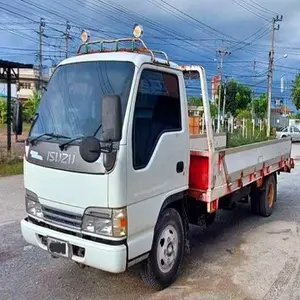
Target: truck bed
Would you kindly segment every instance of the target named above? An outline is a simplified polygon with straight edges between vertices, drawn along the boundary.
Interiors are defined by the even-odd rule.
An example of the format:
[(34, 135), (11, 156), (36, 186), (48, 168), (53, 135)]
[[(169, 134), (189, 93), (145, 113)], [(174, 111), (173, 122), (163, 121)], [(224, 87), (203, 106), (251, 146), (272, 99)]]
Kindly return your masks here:
[[(197, 135), (190, 135), (190, 149), (193, 150), (198, 150), (203, 151), (208, 150), (207, 137), (207, 135), (205, 134), (201, 134)], [(227, 134), (225, 133), (214, 133), (214, 140), (216, 149), (223, 149), (227, 148)]]
[(190, 155), (189, 195), (196, 198), (200, 198), (204, 201), (211, 202), (220, 198), (238, 189), (262, 178), (267, 175), (276, 171), (282, 171), (289, 172), (293, 164), (292, 158), (290, 157), (292, 145), (290, 139), (277, 139), (264, 142), (255, 143), (238, 147), (216, 150), (212, 153), (208, 151), (201, 151), (197, 149), (191, 149)]

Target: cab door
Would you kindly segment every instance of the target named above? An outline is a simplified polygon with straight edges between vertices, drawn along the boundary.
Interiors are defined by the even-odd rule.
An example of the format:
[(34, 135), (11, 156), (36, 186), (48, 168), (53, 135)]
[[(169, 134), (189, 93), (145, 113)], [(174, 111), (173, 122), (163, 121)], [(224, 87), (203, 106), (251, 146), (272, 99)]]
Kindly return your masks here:
[[(133, 99), (131, 117), (132, 122), (129, 126), (128, 134), (127, 177), (128, 219), (134, 219), (134, 224), (129, 224), (128, 233), (129, 259), (151, 249), (153, 231), (161, 206), (166, 198), (178, 195), (188, 189), (189, 145), (189, 135), (187, 123), (187, 106), (182, 74), (180, 71), (151, 65), (143, 65), (139, 72), (139, 77)], [(140, 237), (135, 240), (131, 236), (140, 234)], [(140, 244), (133, 246), (139, 238)]]

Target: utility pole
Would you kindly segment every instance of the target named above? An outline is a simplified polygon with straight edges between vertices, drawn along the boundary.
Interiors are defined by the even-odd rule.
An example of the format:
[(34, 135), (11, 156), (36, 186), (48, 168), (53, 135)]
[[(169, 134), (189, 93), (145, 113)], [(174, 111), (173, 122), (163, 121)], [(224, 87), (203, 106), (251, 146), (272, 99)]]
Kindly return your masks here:
[(274, 56), (274, 50), (275, 34), (275, 30), (279, 30), (280, 26), (280, 25), (275, 23), (280, 22), (283, 20), (283, 16), (281, 14), (280, 18), (277, 14), (276, 18), (272, 18), (272, 32), (271, 49), (269, 53), (269, 58), (268, 79), (268, 87), (267, 116), (267, 136), (270, 136), (271, 126), (271, 110), (272, 90), (273, 72)]
[(254, 104), (255, 94), (255, 87), (256, 71), (256, 61), (254, 58), (253, 67), (253, 81), (252, 96), (252, 118), (254, 123), (256, 121), (254, 120), (255, 118)]
[(220, 125), (221, 105), (221, 98), (222, 86), (223, 68), (223, 62), (224, 56), (227, 56), (231, 54), (231, 52), (229, 52), (223, 49), (217, 49), (216, 53), (218, 54), (216, 55), (220, 55), (220, 64), (219, 68), (220, 72), (220, 81), (219, 88), (218, 105), (218, 116), (217, 129), (217, 133), (221, 132), (220, 131)]
[(224, 87), (224, 91), (223, 102), (223, 111), (222, 116), (223, 114), (222, 125), (224, 131), (225, 121), (225, 108), (226, 102), (227, 86), (227, 81), (225, 77)]
[(44, 33), (45, 23), (44, 19), (42, 18), (40, 19), (38, 35), (39, 35), (39, 50), (38, 54), (39, 62), (39, 68), (38, 85), (38, 90), (42, 89), (41, 88), (42, 77), (43, 67), (43, 59), (42, 46), (43, 42), (42, 38)]
[(69, 23), (69, 21), (67, 21), (66, 24), (65, 40), (66, 45), (65, 52), (65, 58), (69, 57), (68, 56), (68, 50), (69, 46), (68, 44), (70, 37), (70, 31), (71, 27)]

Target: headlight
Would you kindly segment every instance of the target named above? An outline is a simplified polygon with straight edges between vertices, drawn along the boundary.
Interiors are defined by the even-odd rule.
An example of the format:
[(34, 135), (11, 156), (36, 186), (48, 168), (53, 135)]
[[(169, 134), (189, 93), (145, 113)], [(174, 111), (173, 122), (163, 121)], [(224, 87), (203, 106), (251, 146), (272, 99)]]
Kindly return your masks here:
[(127, 232), (127, 215), (126, 208), (116, 209), (105, 209), (94, 207), (90, 207), (92, 208), (87, 208), (85, 212), (83, 217), (82, 228), (83, 231), (89, 232), (101, 235), (116, 237), (122, 237), (126, 236)]
[(26, 212), (31, 215), (42, 219), (43, 215), (41, 204), (37, 201), (33, 199), (32, 199), (26, 195)]

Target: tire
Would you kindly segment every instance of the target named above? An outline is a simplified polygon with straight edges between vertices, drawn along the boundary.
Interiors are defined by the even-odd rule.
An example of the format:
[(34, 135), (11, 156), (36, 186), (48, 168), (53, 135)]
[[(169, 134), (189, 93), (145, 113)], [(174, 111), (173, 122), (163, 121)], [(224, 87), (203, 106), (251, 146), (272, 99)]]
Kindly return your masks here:
[(171, 285), (176, 279), (179, 273), (180, 267), (184, 253), (184, 232), (183, 223), (180, 215), (174, 208), (168, 208), (161, 213), (155, 228), (153, 243), (151, 251), (148, 258), (141, 266), (141, 276), (145, 284), (156, 290), (161, 290)]
[(266, 180), (264, 184), (264, 186), (259, 198), (259, 210), (260, 215), (264, 217), (268, 217), (272, 214), (274, 209), (274, 205), (277, 199), (277, 184), (274, 175), (270, 175)]

